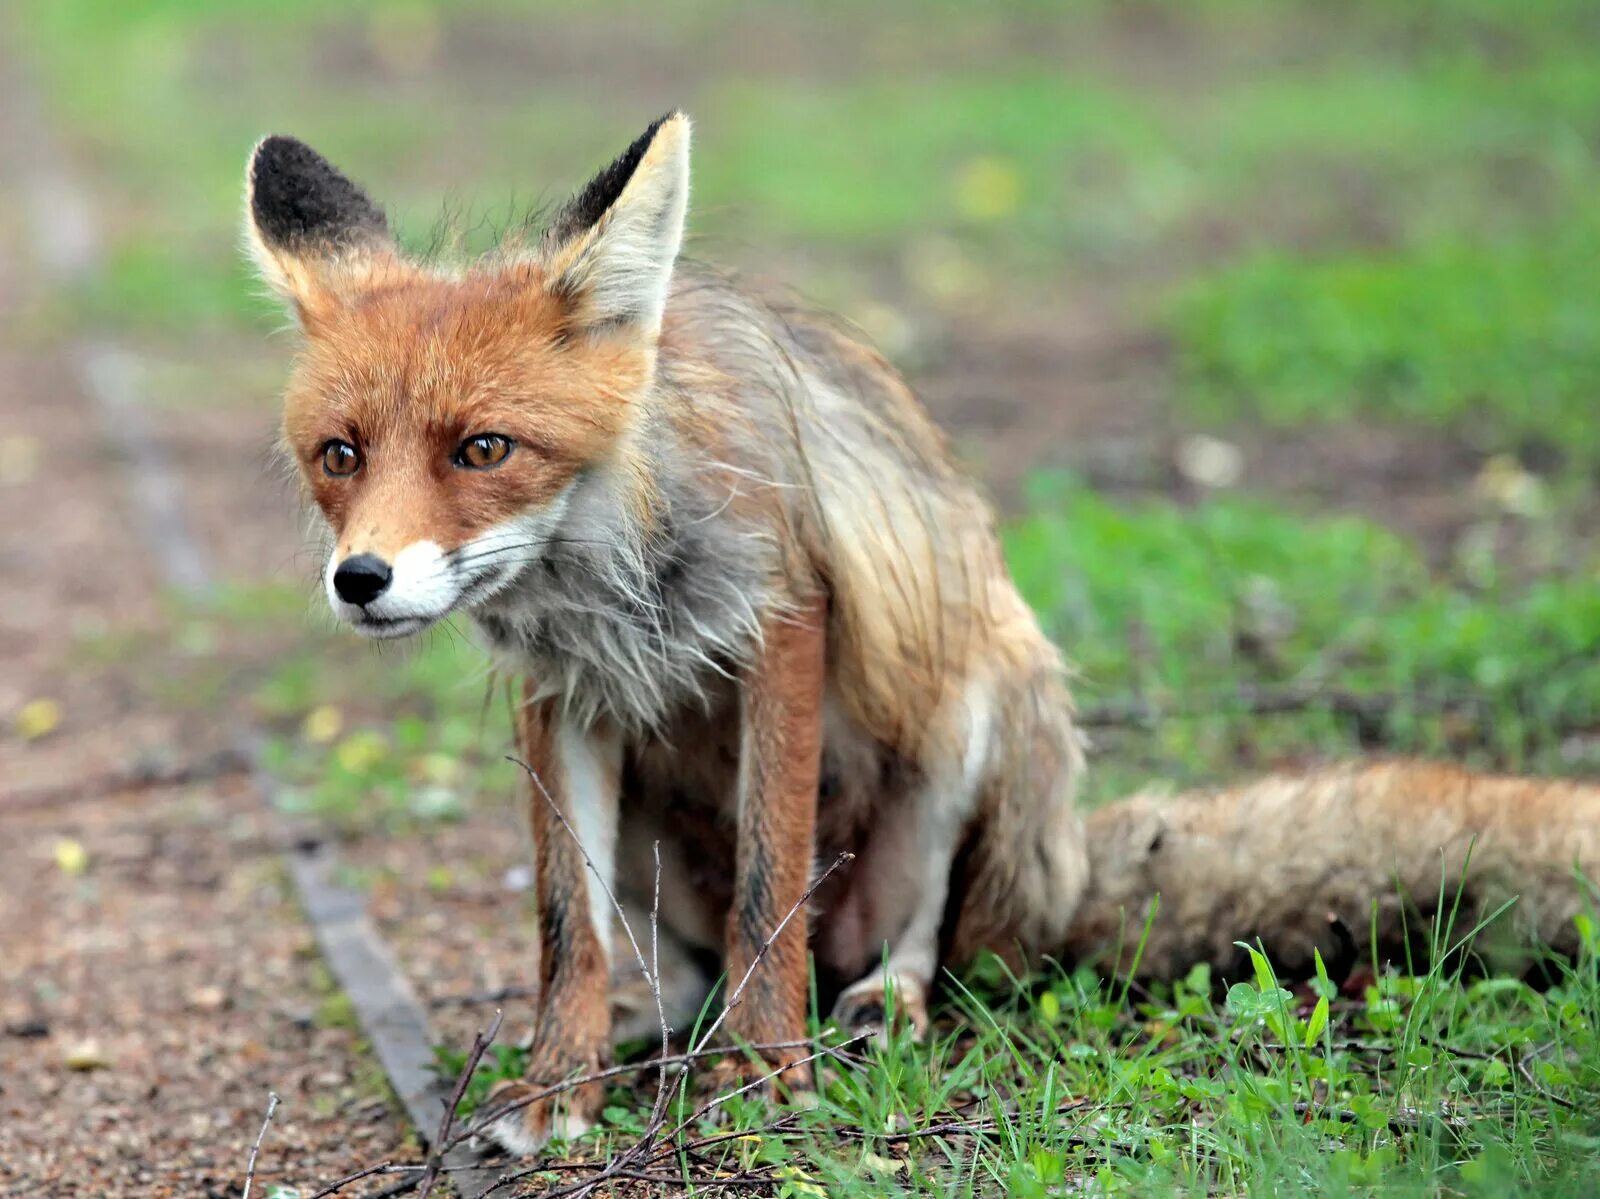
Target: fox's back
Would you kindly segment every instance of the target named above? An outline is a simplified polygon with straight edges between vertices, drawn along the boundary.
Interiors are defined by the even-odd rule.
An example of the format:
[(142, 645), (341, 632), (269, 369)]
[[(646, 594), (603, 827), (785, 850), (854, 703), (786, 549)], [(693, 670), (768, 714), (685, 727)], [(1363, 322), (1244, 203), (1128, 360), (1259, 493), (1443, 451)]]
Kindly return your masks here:
[(778, 553), (800, 553), (828, 591), (833, 621), (832, 679), (838, 700), (882, 739), (901, 744), (929, 726), (978, 677), (1041, 667), (1053, 675), (1060, 662), (1012, 585), (1000, 552), (990, 507), (975, 484), (952, 461), (947, 442), (892, 365), (833, 318), (794, 301), (769, 299), (712, 274), (683, 272), (668, 308), (661, 341), (663, 378), (675, 387), (674, 422), (692, 451), (705, 459), (704, 480), (724, 467), (746, 492), (766, 494), (752, 505), (752, 517), (773, 523)]

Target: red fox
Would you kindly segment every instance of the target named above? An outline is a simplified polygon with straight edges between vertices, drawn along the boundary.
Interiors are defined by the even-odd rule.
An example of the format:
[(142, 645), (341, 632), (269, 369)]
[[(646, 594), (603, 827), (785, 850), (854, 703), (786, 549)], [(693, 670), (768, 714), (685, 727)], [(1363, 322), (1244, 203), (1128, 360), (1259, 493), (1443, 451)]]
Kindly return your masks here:
[[(528, 1079), (501, 1094), (507, 1100), (601, 1065), (613, 1040), (612, 977), (632, 960), (613, 932), (613, 909), (649, 911), (659, 842), (663, 952), (749, 980), (729, 1027), (802, 1086), (810, 966), (845, 1026), (881, 1022), (887, 1001), (920, 1029), (935, 971), (990, 946), (1026, 957), (1062, 951), (1090, 880), (1090, 846), (1073, 800), (1085, 756), (1059, 657), (1007, 575), (986, 499), (952, 464), (945, 442), (893, 368), (826, 318), (678, 260), (688, 202), (690, 121), (678, 112), (659, 119), (567, 203), (538, 240), (515, 238), (478, 262), (447, 269), (403, 256), (367, 194), (300, 141), (269, 136), (248, 163), (246, 239), (264, 277), (292, 308), (305, 337), (287, 390), (283, 440), (331, 534), (326, 597), (339, 618), (370, 638), (404, 637), (460, 612), (523, 685), (516, 732), (531, 775), (542, 981)], [(506, 1115), (493, 1133), (510, 1150), (529, 1152), (552, 1134), (556, 1113), (543, 1101)], [(1129, 882), (1098, 887), (1099, 903), (1137, 906), (1152, 872), (1129, 861)], [(601, 1099), (597, 1084), (566, 1096), (564, 1131), (585, 1128)], [(679, 1020), (691, 1017), (713, 984), (707, 970), (668, 994)], [(854, 854), (803, 903), (820, 865)], [(1131, 846), (1138, 821), (1106, 831), (1107, 841)], [(1085, 953), (1107, 939), (1104, 918), (1078, 944)]]

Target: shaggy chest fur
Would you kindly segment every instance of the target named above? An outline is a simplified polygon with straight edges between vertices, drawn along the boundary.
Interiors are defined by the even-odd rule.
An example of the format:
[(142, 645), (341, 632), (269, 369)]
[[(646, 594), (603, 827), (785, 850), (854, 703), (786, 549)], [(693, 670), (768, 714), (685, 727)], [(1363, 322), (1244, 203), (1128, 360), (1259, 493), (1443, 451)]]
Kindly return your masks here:
[(540, 697), (558, 697), (570, 718), (585, 725), (605, 716), (630, 733), (659, 732), (686, 706), (709, 711), (712, 696), (747, 661), (760, 636), (760, 615), (769, 599), (772, 558), (762, 539), (718, 519), (701, 498), (688, 491), (670, 496), (647, 536), (628, 541), (617, 537), (618, 522), (599, 511), (607, 497), (577, 494), (561, 529), (512, 585), (479, 607), (473, 617), (495, 651), (534, 681)]

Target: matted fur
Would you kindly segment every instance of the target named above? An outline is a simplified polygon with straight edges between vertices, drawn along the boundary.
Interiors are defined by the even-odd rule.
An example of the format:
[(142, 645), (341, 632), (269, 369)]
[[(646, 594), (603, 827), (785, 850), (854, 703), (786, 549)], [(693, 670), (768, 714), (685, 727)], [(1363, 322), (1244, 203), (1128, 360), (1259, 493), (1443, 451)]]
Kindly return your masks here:
[[(1173, 978), (1194, 962), (1213, 962), (1228, 978), (1249, 976), (1235, 942), (1262, 940), (1285, 978), (1310, 974), (1314, 948), (1330, 963), (1359, 963), (1425, 961), (1436, 917), (1453, 918), (1452, 945), (1511, 900), (1506, 918), (1475, 945), (1483, 955), (1525, 961), (1530, 943), (1571, 955), (1578, 948), (1574, 916), (1596, 906), (1592, 880), (1600, 877), (1600, 786), (1565, 781), (1481, 775), (1443, 764), (1402, 761), (1332, 767), (1300, 775), (1277, 775), (1235, 788), (1177, 796), (1139, 795), (1091, 813), (1086, 824), (1094, 875), (1064, 948), (1075, 959), (1129, 968), (1137, 955), (1140, 977)], [(1159, 895), (1156, 914), (1141, 948), (1147, 913)]]

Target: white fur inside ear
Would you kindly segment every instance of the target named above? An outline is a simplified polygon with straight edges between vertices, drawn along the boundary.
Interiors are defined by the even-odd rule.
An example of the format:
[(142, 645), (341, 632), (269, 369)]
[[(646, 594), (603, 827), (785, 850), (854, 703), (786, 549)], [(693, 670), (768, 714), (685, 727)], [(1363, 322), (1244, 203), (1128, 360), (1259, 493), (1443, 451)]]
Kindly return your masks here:
[(659, 332), (673, 267), (682, 242), (688, 202), (690, 122), (680, 113), (662, 124), (617, 200), (594, 227), (572, 261), (559, 275), (559, 286), (579, 299), (586, 323), (625, 325), (652, 337)]

